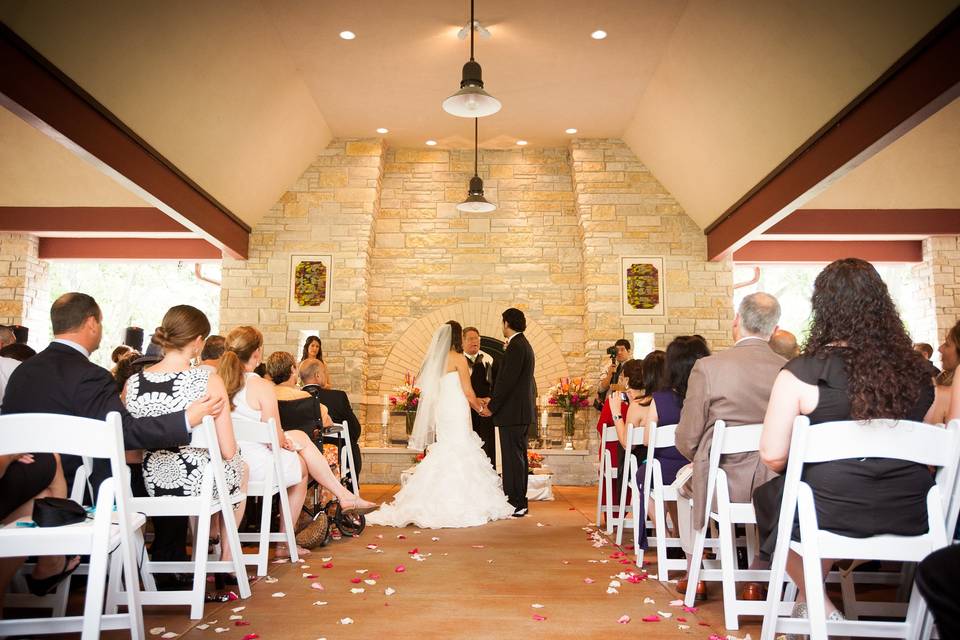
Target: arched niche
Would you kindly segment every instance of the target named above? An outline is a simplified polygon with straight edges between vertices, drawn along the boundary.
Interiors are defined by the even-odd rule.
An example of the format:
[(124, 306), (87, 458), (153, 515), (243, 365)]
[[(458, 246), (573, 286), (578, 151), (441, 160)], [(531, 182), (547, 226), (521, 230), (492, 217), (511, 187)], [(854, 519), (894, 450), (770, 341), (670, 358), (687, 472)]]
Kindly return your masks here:
[[(474, 325), (483, 336), (502, 337), (502, 325), (501, 314), (504, 307), (487, 303), (459, 303), (432, 311), (414, 322), (401, 336), (391, 350), (384, 366), (379, 386), (379, 394), (388, 395), (398, 386), (402, 384), (406, 373), (415, 375), (418, 371), (433, 334), (439, 325), (449, 320), (456, 320), (465, 327)], [(543, 395), (559, 378), (570, 376), (564, 356), (550, 334), (528, 314), (525, 334), (533, 349), (536, 357), (535, 378), (539, 395)]]

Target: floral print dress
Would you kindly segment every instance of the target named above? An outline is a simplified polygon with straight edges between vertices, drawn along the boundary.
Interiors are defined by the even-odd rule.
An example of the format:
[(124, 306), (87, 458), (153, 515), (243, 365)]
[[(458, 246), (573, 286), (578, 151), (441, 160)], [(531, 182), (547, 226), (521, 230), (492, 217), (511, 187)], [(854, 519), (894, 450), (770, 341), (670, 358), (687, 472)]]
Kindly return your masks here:
[[(181, 372), (169, 373), (141, 372), (129, 379), (126, 390), (126, 403), (128, 411), (135, 417), (155, 417), (184, 410), (189, 404), (205, 395), (210, 373), (208, 368), (198, 367)], [(149, 450), (145, 452), (142, 467), (146, 489), (149, 496), (199, 496), (210, 454), (207, 449), (186, 446), (175, 449)], [(232, 459), (223, 461), (226, 481), (231, 497), (239, 494), (242, 475), (242, 459), (238, 452)], [(218, 496), (214, 485), (214, 497)]]

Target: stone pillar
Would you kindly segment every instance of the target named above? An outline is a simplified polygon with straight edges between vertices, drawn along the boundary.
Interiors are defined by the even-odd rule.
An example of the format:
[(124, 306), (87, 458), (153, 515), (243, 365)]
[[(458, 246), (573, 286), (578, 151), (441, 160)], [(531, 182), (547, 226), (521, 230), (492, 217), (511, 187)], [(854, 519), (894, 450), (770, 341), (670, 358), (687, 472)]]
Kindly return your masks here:
[[(707, 338), (712, 349), (730, 346), (733, 314), (732, 265), (730, 261), (711, 262), (706, 259), (706, 238), (703, 232), (684, 212), (681, 206), (622, 141), (613, 139), (575, 139), (570, 148), (577, 209), (581, 238), (585, 306), (584, 321), (588, 362), (601, 362), (606, 347), (622, 336), (631, 337), (633, 332), (654, 332), (657, 348), (663, 348), (676, 335), (700, 334)], [(621, 313), (620, 257), (632, 256), (663, 256), (665, 269), (666, 313), (660, 316), (626, 316)]]
[(915, 265), (912, 271), (916, 289), (912, 308), (902, 310), (910, 328), (914, 342), (928, 342), (936, 348), (943, 340), (946, 331), (954, 325), (960, 317), (960, 247), (960, 236), (945, 236), (928, 238), (923, 241), (923, 262)]
[(44, 345), (48, 336), (39, 334), (40, 327), (44, 325), (44, 317), (49, 311), (49, 295), (47, 279), (48, 265), (38, 257), (39, 238), (31, 235), (4, 233), (0, 235), (0, 324), (20, 324), (31, 328), (30, 343), (37, 345)]
[[(249, 260), (224, 259), (221, 299), (221, 332), (225, 334), (232, 327), (243, 324), (257, 325), (265, 334), (265, 355), (278, 350), (296, 351), (300, 330), (317, 330), (323, 342), (324, 357), (335, 386), (349, 393), (361, 420), (363, 394), (367, 375), (367, 291), (370, 275), (370, 256), (373, 222), (378, 211), (384, 149), (382, 140), (337, 139), (333, 141), (316, 159), (262, 221), (256, 225), (251, 236)], [(333, 255), (330, 313), (288, 313), (291, 254)]]

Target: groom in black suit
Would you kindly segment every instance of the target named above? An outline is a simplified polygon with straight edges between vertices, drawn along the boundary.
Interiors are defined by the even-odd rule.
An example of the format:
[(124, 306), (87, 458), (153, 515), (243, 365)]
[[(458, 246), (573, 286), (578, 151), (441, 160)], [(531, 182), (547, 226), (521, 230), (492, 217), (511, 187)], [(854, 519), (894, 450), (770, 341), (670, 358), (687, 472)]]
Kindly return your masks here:
[(515, 509), (514, 517), (526, 516), (528, 509), (526, 494), (528, 481), (527, 430), (535, 416), (534, 400), (535, 396), (534, 377), (535, 356), (531, 346), (523, 334), (526, 327), (526, 321), (523, 312), (512, 307), (503, 312), (503, 334), (506, 339), (505, 353), (501, 362), (490, 401), (480, 415), (493, 416), (494, 424), (499, 427), (504, 491), (510, 503)]

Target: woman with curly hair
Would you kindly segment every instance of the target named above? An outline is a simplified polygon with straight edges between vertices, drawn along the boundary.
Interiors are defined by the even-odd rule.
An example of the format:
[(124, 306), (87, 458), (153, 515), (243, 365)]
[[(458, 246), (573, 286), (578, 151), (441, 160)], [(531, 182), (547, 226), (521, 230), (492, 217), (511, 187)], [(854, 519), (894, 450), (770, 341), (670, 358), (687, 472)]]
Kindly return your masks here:
[[(812, 299), (812, 321), (808, 341), (801, 355), (786, 364), (773, 385), (760, 444), (761, 460), (778, 474), (786, 470), (794, 418), (805, 414), (813, 424), (835, 421), (885, 419), (921, 421), (934, 400), (931, 365), (913, 347), (886, 286), (870, 263), (849, 257), (830, 264), (816, 277)], [(926, 466), (893, 459), (865, 458), (805, 465), (802, 478), (814, 491), (819, 527), (846, 536), (864, 538), (880, 534), (912, 536), (927, 532), (926, 495), (934, 481)], [(776, 532), (783, 493), (782, 475), (754, 490), (754, 501), (761, 541), (760, 557), (768, 560), (776, 547)], [(790, 551), (786, 570), (800, 590), (793, 612), (794, 617), (807, 617), (801, 557)], [(828, 620), (844, 619), (827, 597), (825, 603)], [(795, 521), (792, 537), (799, 540), (799, 527)], [(824, 575), (832, 562), (825, 562)]]

